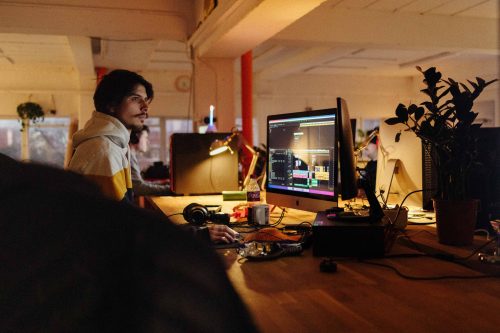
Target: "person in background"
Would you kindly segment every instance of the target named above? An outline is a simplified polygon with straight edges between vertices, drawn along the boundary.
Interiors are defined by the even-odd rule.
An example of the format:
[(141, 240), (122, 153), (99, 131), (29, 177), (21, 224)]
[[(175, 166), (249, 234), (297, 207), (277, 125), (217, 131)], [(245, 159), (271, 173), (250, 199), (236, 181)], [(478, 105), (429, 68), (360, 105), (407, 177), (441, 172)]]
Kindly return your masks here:
[(0, 153), (0, 252), (2, 258), (0, 268), (0, 326), (2, 332), (240, 332), (257, 332), (253, 320), (228, 279), (220, 257), (208, 246), (169, 221), (165, 216), (106, 198), (95, 184), (81, 175), (55, 168), (28, 163), (20, 163)]
[(146, 124), (139, 130), (132, 130), (130, 134), (130, 141), (129, 143), (131, 151), (131, 160), (130, 160), (133, 191), (135, 196), (154, 195), (168, 195), (172, 194), (168, 184), (159, 184), (144, 180), (141, 174), (140, 166), (136, 155), (149, 151), (149, 128)]
[(68, 166), (69, 170), (82, 174), (97, 184), (104, 195), (115, 200), (132, 202), (133, 198), (130, 162), (129, 138), (131, 129), (139, 130), (143, 127), (149, 107), (154, 95), (152, 85), (139, 74), (125, 70), (114, 70), (103, 77), (96, 89), (94, 96), (95, 111), (82, 130), (76, 132), (73, 137), (74, 153)]
[[(132, 129), (130, 136), (131, 163), (131, 172), (134, 196), (153, 195), (173, 195), (168, 185), (162, 185), (147, 181), (142, 178), (139, 164), (137, 158), (137, 153), (146, 152), (149, 150), (149, 127), (145, 125), (139, 130)], [(216, 224), (209, 224), (207, 227), (210, 239), (214, 243), (231, 243), (237, 241), (238, 233), (226, 225)]]
[(377, 167), (378, 145), (378, 136), (374, 134), (378, 133), (379, 128), (377, 127), (367, 132), (367, 138), (372, 136), (369, 142), (368, 142), (364, 151), (365, 156), (369, 159), (364, 168), (362, 172), (362, 178), (366, 180), (368, 184), (370, 190), (375, 194), (376, 182)]

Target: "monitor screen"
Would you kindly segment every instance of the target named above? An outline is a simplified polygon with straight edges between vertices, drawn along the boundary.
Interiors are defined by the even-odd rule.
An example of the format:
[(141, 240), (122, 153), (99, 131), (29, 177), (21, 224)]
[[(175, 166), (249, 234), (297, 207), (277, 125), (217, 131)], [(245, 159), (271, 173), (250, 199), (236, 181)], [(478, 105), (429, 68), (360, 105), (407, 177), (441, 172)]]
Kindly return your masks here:
[(331, 109), (317, 110), (268, 116), (267, 123), (267, 170), (266, 199), (268, 203), (293, 208), (315, 212), (337, 206), (338, 196), (337, 192), (338, 154), (337, 149), (338, 143), (336, 122), (337, 118), (337, 109)]

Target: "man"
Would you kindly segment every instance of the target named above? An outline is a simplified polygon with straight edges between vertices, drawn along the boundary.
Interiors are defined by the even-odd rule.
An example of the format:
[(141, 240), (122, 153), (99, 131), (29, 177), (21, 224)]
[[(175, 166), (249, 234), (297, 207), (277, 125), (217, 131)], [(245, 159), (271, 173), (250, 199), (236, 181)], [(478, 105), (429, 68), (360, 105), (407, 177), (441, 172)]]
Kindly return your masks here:
[(103, 197), (96, 186), (80, 175), (44, 166), (18, 162), (0, 154), (0, 251), (2, 258), (0, 269), (0, 328), (4, 332), (257, 332), (253, 322), (227, 277), (219, 257), (206, 245), (175, 226), (163, 216)]
[(82, 130), (78, 131), (73, 137), (74, 154), (68, 166), (69, 170), (83, 174), (89, 179), (95, 182), (106, 196), (115, 200), (132, 202), (133, 197), (130, 164), (129, 136), (132, 129), (140, 130), (147, 116), (148, 108), (154, 94), (151, 84), (138, 74), (125, 70), (115, 70), (104, 76), (98, 85), (94, 95), (94, 104), (96, 109)]
[[(91, 118), (85, 125), (83, 129), (75, 133), (73, 137), (74, 154), (69, 164), (68, 169), (84, 175), (98, 186), (103, 194), (109, 198), (119, 201), (133, 202), (133, 197), (129, 142), (131, 130), (139, 131), (143, 128), (147, 115), (150, 103), (154, 96), (152, 85), (139, 74), (125, 70), (114, 70), (103, 77), (96, 89), (94, 96), (94, 104), (96, 109), (93, 113)], [(224, 225), (209, 228), (210, 237), (211, 241), (230, 243), (236, 240), (237, 232)]]
[[(131, 172), (134, 195), (136, 196), (153, 195), (168, 195), (172, 194), (170, 191), (169, 185), (165, 184), (159, 184), (144, 180), (141, 174), (140, 166), (137, 157), (138, 154), (149, 152), (149, 127), (145, 124), (142, 129), (138, 131), (136, 130), (132, 130), (130, 136), (131, 160)], [(167, 176), (165, 173), (165, 179)]]

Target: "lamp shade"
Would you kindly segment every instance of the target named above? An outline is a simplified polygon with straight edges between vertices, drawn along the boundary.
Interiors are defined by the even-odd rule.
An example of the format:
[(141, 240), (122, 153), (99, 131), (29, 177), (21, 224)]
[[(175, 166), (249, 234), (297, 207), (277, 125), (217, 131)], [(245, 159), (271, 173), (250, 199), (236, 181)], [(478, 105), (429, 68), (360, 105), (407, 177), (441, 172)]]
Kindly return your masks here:
[(214, 156), (221, 153), (226, 151), (229, 147), (226, 143), (225, 145), (225, 141), (218, 140), (214, 140), (211, 144), (210, 148), (209, 149), (209, 154), (210, 156)]
[(246, 187), (250, 179), (250, 177), (254, 172), (258, 157), (258, 153), (244, 140), (244, 138), (239, 131), (235, 130), (232, 134), (223, 141), (219, 140), (214, 140), (211, 144), (209, 150), (209, 155), (214, 156), (229, 150), (232, 155), (233, 151), (230, 146), (231, 141), (235, 138), (242, 138), (244, 141), (239, 143), (250, 151), (252, 155), (252, 160), (248, 169), (247, 174), (243, 182), (243, 186)]

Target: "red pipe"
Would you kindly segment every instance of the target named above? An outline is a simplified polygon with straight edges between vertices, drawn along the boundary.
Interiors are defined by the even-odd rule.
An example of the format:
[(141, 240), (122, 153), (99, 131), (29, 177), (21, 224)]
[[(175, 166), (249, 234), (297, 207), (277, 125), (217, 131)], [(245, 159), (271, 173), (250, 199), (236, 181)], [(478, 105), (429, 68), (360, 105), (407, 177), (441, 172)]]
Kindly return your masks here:
[(249, 144), (253, 146), (253, 142), (252, 119), (253, 118), (252, 111), (252, 98), (253, 94), (252, 89), (252, 76), (253, 72), (252, 63), (252, 51), (249, 51), (241, 56), (241, 77), (242, 111), (242, 131), (243, 135)]
[(97, 78), (96, 83), (96, 87), (99, 84), (103, 77), (106, 73), (107, 72), (107, 68), (101, 67), (95, 67), (95, 70)]
[[(252, 101), (253, 93), (252, 88), (253, 80), (252, 73), (253, 75), (252, 58), (252, 51), (249, 51), (241, 56), (241, 84), (242, 106), (241, 112), (242, 120), (242, 132), (243, 136), (250, 145), (253, 146), (253, 128)], [(248, 169), (252, 156), (249, 152), (245, 150), (245, 158), (243, 164), (245, 170), (249, 170)]]

